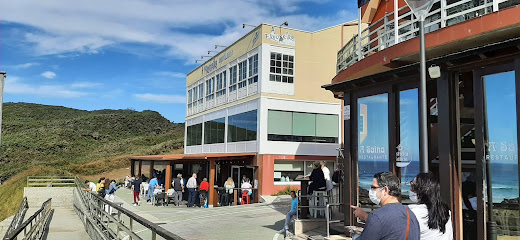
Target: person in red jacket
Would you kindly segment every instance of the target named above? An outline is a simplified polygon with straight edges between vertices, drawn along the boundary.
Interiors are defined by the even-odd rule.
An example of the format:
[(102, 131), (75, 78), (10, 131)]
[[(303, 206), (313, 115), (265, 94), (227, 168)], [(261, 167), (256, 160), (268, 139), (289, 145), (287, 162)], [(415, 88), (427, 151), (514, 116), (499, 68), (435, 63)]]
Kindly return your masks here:
[(199, 190), (200, 194), (200, 206), (206, 208), (207, 208), (207, 200), (209, 189), (209, 184), (207, 180), (207, 178), (203, 178), (203, 180), (200, 184)]

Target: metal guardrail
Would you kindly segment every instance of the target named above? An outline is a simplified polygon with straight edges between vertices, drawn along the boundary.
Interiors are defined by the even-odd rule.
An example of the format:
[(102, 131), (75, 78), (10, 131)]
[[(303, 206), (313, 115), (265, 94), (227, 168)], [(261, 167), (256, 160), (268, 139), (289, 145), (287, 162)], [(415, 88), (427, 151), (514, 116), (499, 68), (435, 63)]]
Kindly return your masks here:
[(136, 239), (140, 240), (143, 239), (142, 235), (147, 234), (151, 234), (151, 239), (156, 240), (158, 236), (164, 239), (182, 240), (182, 238), (168, 231), (156, 224), (147, 220), (140, 216), (118, 205), (103, 198), (92, 192), (84, 192), (81, 187), (84, 181), (76, 177), (75, 179), (76, 185), (76, 193), (78, 197), (74, 199), (74, 208), (77, 214), (82, 220), (85, 226), (85, 230), (90, 237), (95, 240), (100, 239)]
[[(419, 21), (411, 12), (408, 6), (406, 5), (396, 11), (387, 13), (380, 19), (372, 23), (351, 39), (337, 54), (337, 73), (340, 72), (366, 57), (384, 49), (399, 43), (418, 36), (419, 27)], [(425, 33), (432, 32), (442, 28), (495, 12), (510, 6), (518, 5), (518, 1), (513, 0), (437, 0), (430, 11), (425, 20)], [(394, 5), (398, 1), (394, 0)]]
[(326, 206), (326, 208), (325, 215), (327, 228), (326, 226), (327, 234), (327, 235), (326, 239), (330, 239), (330, 223), (342, 222), (341, 221), (343, 220), (330, 220), (331, 215), (330, 217), (329, 208), (332, 206), (338, 206), (345, 205), (342, 203), (335, 203), (331, 204), (327, 204)]
[(12, 220), (10, 225), (7, 230), (4, 236), (7, 236), (17, 228), (21, 225), (25, 217), (25, 215), (29, 207), (27, 200), (27, 197), (24, 197), (19, 207), (17, 212)]
[(50, 187), (63, 186), (67, 186), (72, 187), (76, 185), (75, 182), (75, 178), (71, 176), (28, 176), (27, 179), (27, 186), (30, 187)]
[(43, 203), (41, 208), (19, 226), (4, 237), (3, 240), (15, 240), (19, 238), (23, 231), (23, 240), (43, 239), (45, 233), (49, 223), (50, 217), (54, 211), (52, 208), (51, 199), (50, 197), (48, 200)]

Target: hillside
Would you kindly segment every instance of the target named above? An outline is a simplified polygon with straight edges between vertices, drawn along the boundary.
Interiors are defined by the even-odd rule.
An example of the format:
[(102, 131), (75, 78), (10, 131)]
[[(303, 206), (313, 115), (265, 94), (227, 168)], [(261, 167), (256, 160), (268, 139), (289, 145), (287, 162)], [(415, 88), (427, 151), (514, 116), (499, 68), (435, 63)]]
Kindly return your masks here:
[[(0, 178), (2, 182), (28, 169), (32, 174), (38, 173), (33, 168), (52, 169), (52, 173), (89, 176), (116, 169), (129, 166), (128, 155), (145, 155), (177, 152), (183, 147), (184, 125), (171, 122), (155, 111), (111, 110), (86, 111), (56, 106), (22, 103), (4, 103), (3, 110), (0, 168)], [(0, 197), (5, 198), (8, 180), (0, 189)], [(5, 210), (1, 204), (0, 213)], [(2, 199), (0, 203), (4, 204), (6, 199)]]

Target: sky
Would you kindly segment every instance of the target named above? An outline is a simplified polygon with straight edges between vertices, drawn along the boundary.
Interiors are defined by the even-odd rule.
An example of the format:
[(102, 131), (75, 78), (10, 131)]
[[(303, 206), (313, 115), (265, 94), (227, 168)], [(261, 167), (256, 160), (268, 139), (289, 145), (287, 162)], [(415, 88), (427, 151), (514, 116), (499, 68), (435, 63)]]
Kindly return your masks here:
[(4, 102), (24, 102), (62, 106), (87, 110), (114, 109), (155, 110), (173, 122), (185, 122), (185, 75), (198, 66), (195, 62), (211, 50), (215, 50), (215, 45), (230, 45), (253, 29), (242, 28), (242, 24), (258, 25), (264, 23), (277, 25), (287, 21), (290, 28), (313, 31), (357, 19), (356, 1), (322, 0), (285, 0), (209, 1), (177, 0), (139, 1), (135, 0), (113, 1), (16, 0), (12, 1), (2, 1), (0, 11), (0, 71), (7, 72), (4, 94)]

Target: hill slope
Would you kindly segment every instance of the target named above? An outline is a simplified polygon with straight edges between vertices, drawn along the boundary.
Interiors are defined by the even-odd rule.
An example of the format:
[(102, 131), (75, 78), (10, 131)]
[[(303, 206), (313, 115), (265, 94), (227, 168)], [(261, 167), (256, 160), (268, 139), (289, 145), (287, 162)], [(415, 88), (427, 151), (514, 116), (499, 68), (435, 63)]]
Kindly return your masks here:
[[(42, 169), (51, 169), (55, 173), (87, 176), (131, 165), (126, 156), (135, 155), (146, 155), (176, 152), (183, 147), (184, 131), (184, 124), (172, 123), (155, 111), (111, 110), (87, 111), (55, 106), (24, 103), (4, 103), (3, 110), (0, 168), (0, 178), (3, 182), (17, 174), (30, 169), (31, 174), (37, 173), (33, 167), (44, 167)], [(4, 198), (6, 189), (4, 185), (0, 189), (0, 193)]]

